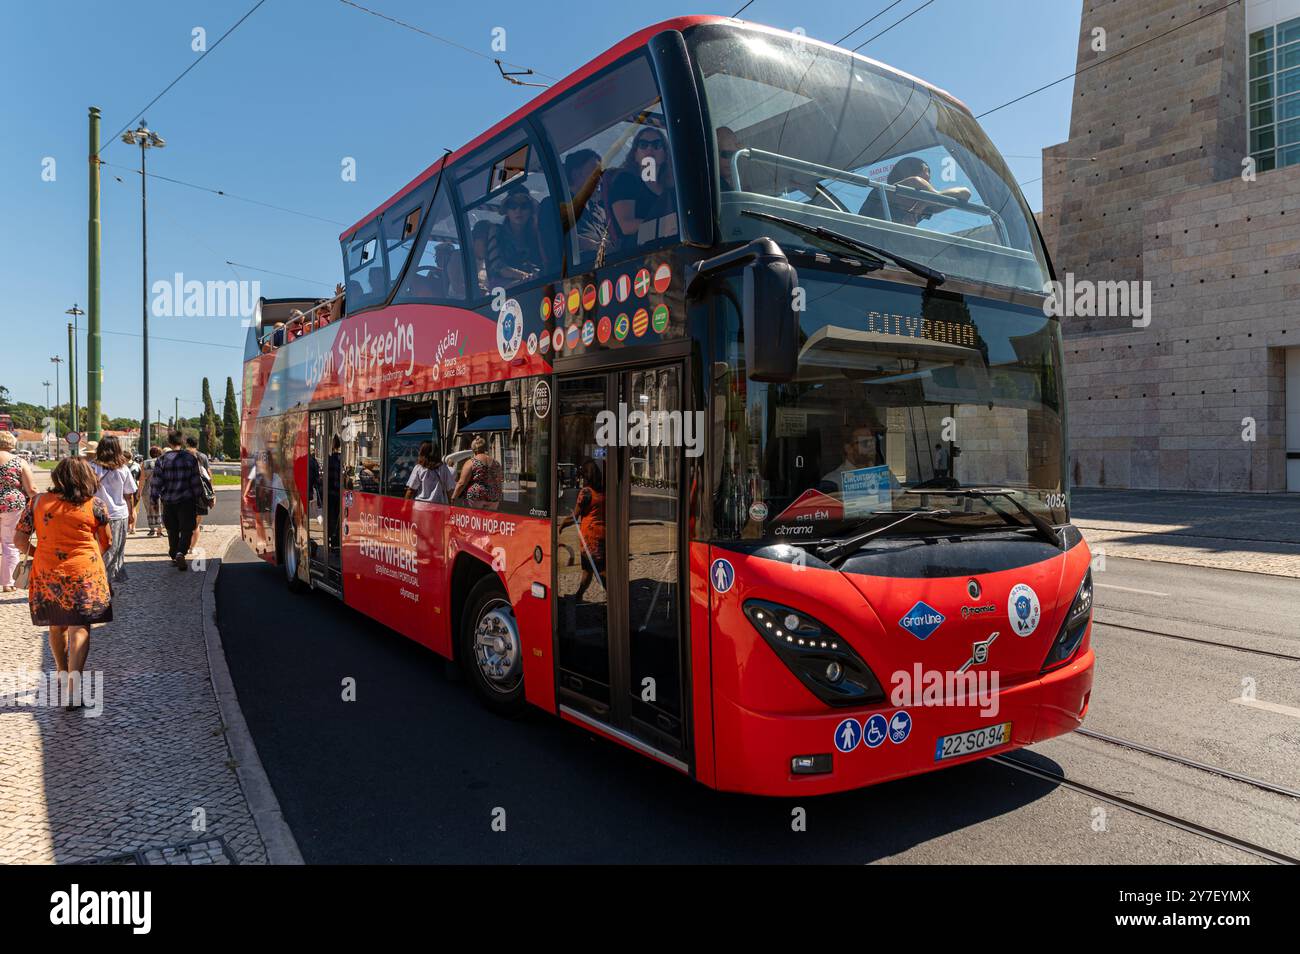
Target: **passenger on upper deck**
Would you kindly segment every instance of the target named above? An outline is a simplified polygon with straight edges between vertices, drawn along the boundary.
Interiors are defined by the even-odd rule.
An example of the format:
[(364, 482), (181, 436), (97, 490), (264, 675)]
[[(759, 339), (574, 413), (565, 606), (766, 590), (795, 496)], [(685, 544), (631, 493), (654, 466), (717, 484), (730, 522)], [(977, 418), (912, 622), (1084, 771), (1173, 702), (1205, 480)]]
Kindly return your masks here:
[(637, 132), (623, 166), (614, 178), (609, 191), (609, 200), (615, 226), (625, 248), (634, 248), (643, 242), (659, 237), (656, 230), (641, 236), (642, 227), (676, 212), (675, 190), (671, 165), (669, 161), (666, 135), (659, 125), (648, 124)]
[[(971, 197), (971, 190), (964, 187), (956, 187), (938, 191), (930, 182), (931, 172), (929, 165), (919, 157), (907, 156), (897, 161), (886, 178), (889, 184), (950, 197), (966, 203)], [(926, 219), (946, 210), (949, 206), (945, 204), (933, 203), (911, 195), (890, 192), (888, 200), (892, 221), (911, 226), (916, 226)], [(884, 218), (879, 189), (874, 189), (860, 208), (859, 214), (876, 218)]]
[(536, 203), (525, 186), (518, 184), (507, 190), (503, 205), (505, 217), (489, 234), (487, 252), (487, 268), (489, 284), (509, 286), (533, 277), (542, 270), (544, 263), (541, 239), (538, 227)]
[(585, 254), (600, 247), (609, 230), (609, 214), (605, 204), (606, 199), (599, 153), (585, 148), (576, 150), (564, 158), (564, 169), (573, 203), (574, 231), (577, 237), (580, 252)]
[(494, 229), (494, 223), (486, 219), (481, 219), (472, 226), (470, 233), (471, 242), (476, 272), (475, 279), (482, 294), (487, 294), (490, 289), (487, 266), (489, 241)]

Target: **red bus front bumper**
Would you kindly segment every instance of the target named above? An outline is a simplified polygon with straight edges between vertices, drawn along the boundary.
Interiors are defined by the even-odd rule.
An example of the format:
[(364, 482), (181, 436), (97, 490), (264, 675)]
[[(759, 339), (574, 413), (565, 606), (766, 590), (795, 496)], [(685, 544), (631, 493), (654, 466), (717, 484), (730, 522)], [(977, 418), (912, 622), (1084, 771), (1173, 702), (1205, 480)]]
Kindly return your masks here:
[[(889, 705), (804, 716), (765, 713), (746, 709), (720, 693), (715, 700), (714, 722), (716, 789), (771, 796), (817, 795), (845, 791), (943, 768), (1039, 742), (1075, 730), (1081, 723), (1089, 703), (1095, 657), (1088, 633), (1078, 655), (1065, 666), (1034, 680), (1000, 690), (996, 715), (983, 716), (977, 707), (906, 707), (912, 722), (910, 735), (899, 745), (887, 738), (873, 748), (864, 741), (848, 752), (837, 751), (834, 738), (837, 728), (849, 717), (862, 724), (878, 712), (888, 721), (900, 709)], [(1010, 721), (1012, 742), (992, 750), (936, 761), (936, 742), (941, 737)], [(829, 753), (833, 771), (812, 775), (794, 775), (791, 766), (794, 757)]]

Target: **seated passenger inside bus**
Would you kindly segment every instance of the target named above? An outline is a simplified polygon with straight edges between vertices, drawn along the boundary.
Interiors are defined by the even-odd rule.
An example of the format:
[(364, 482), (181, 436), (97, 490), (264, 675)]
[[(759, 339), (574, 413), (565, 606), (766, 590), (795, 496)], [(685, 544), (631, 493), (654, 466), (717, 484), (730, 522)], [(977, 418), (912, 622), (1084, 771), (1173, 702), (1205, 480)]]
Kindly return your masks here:
[(544, 263), (540, 233), (538, 228), (536, 204), (526, 187), (520, 184), (507, 190), (502, 206), (505, 218), (492, 229), (488, 236), (487, 249), (487, 267), (488, 279), (491, 286), (500, 285), (509, 286), (531, 278), (541, 272)]
[[(907, 156), (896, 162), (886, 178), (889, 184), (950, 197), (966, 203), (971, 197), (971, 190), (963, 186), (938, 191), (930, 182), (931, 172), (929, 165), (919, 157)], [(947, 204), (933, 203), (912, 195), (889, 192), (888, 197), (891, 221), (915, 227), (925, 220), (950, 208)], [(884, 218), (880, 189), (874, 189), (860, 208), (859, 214), (879, 219)]]
[(642, 243), (677, 233), (675, 215), (676, 211), (675, 188), (665, 132), (658, 125), (645, 125), (635, 136), (622, 168), (617, 172), (609, 189), (609, 201), (614, 225), (624, 249), (634, 249)]

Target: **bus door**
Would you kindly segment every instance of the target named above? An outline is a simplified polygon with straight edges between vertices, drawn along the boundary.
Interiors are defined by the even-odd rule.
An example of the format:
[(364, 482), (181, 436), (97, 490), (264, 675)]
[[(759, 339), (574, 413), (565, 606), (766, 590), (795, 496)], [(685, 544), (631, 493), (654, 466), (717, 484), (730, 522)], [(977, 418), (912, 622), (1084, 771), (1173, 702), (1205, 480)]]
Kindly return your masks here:
[[(676, 363), (614, 372), (587, 373), (557, 378), (557, 429), (555, 539), (555, 650), (558, 697), (562, 710), (685, 770), (688, 757), (684, 676), (684, 495), (683, 478), (684, 366)], [(654, 427), (636, 426), (651, 420)]]
[(341, 407), (310, 411), (309, 419), (309, 448), (307, 497), (309, 570), (314, 584), (341, 595), (342, 585), (340, 538), (341, 522)]

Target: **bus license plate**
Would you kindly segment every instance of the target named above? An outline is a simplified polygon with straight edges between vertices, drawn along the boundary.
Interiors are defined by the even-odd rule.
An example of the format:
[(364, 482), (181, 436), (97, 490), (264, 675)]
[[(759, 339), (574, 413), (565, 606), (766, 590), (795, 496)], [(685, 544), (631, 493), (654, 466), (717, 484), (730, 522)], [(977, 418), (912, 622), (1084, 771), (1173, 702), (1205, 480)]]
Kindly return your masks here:
[(1011, 740), (1011, 722), (1001, 724), (941, 737), (937, 741), (935, 753), (935, 761), (958, 757), (1000, 746)]

